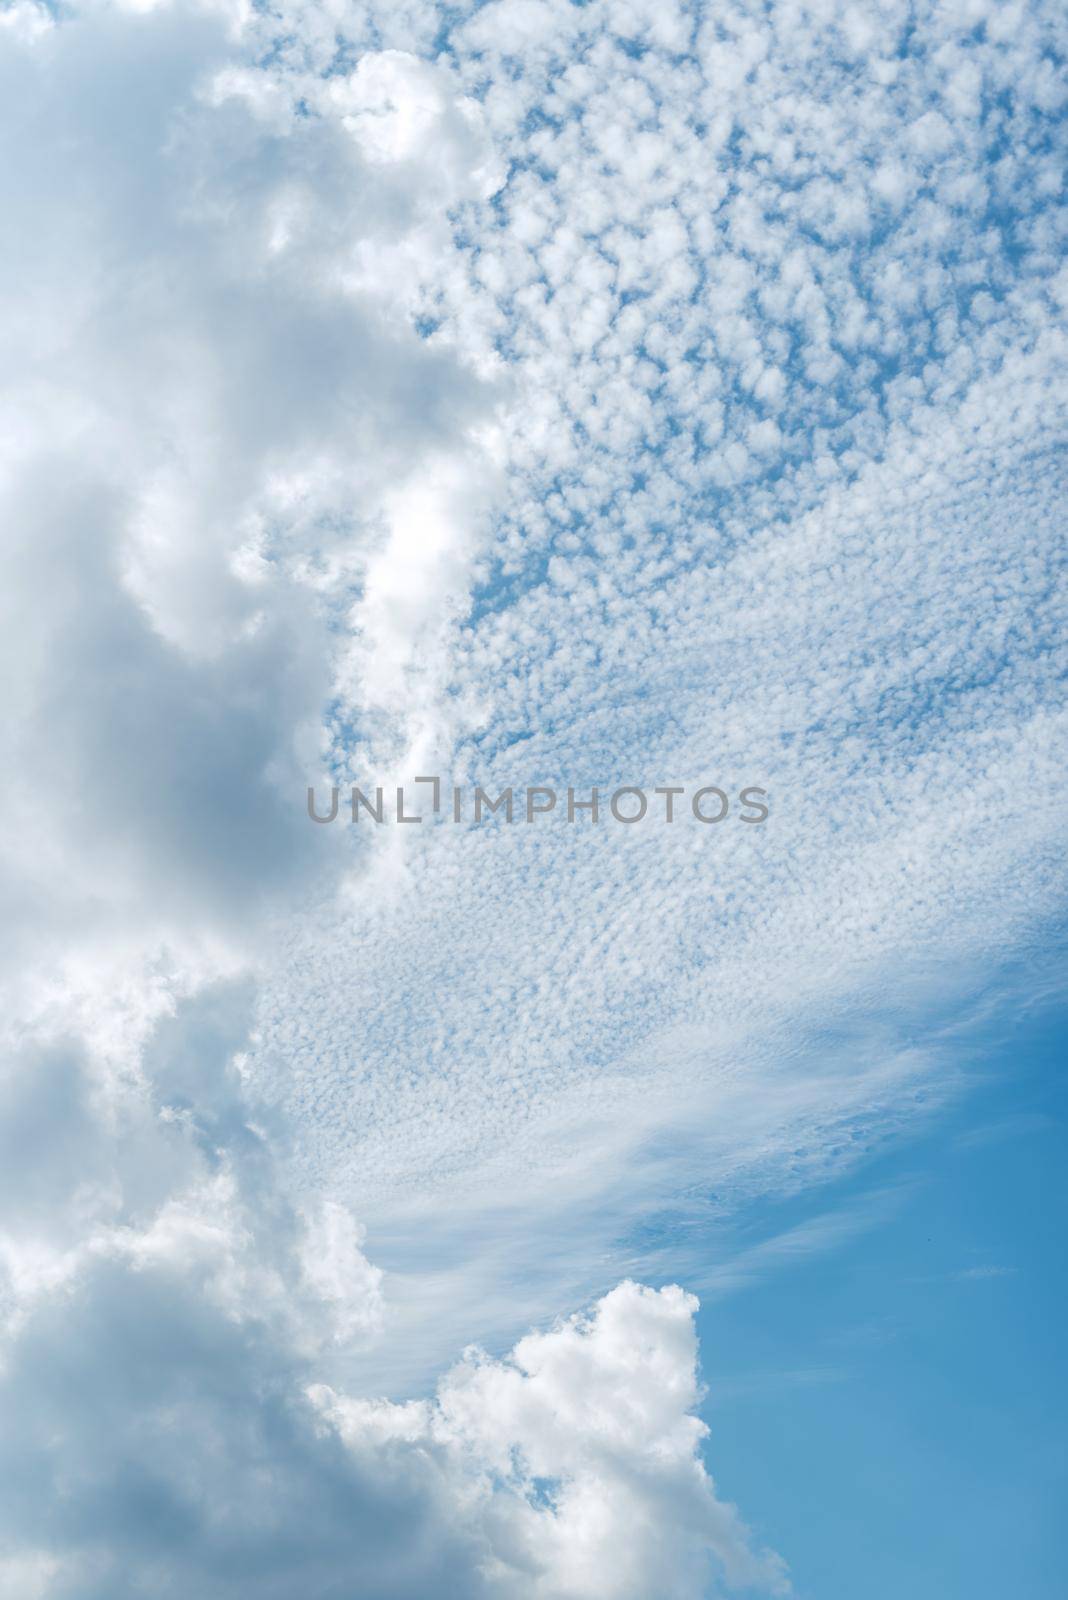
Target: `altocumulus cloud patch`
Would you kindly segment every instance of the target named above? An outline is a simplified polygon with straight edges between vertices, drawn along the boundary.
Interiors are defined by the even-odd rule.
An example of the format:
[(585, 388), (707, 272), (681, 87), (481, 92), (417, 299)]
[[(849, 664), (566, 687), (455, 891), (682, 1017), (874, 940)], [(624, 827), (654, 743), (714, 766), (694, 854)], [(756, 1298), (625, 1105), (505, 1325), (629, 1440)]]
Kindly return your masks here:
[[(2, 501), (5, 716), (2, 1153), (3, 1588), (19, 1600), (191, 1594), (696, 1598), (728, 1586), (782, 1593), (786, 1572), (717, 1492), (704, 1464), (691, 1296), (667, 1280), (727, 1281), (732, 1269), (637, 1247), (643, 1225), (680, 1194), (730, 1205), (819, 1178), (946, 1090), (940, 1049), (923, 1034), (926, 963), (944, 957), (943, 1002), (1039, 930), (1060, 895), (1063, 608), (1051, 576), (1062, 538), (1065, 280), (1057, 186), (1062, 42), (1052, 7), (825, 9), (569, 4), (45, 7), (22, 0), (0, 12)], [(775, 803), (762, 828), (313, 828), (304, 797), (439, 771), (471, 790), (761, 783)]]
[[(390, 829), (341, 895), (317, 903), (279, 932), (285, 954), (264, 986), (254, 1070), (305, 1127), (301, 1162), (310, 1181), (339, 1185), (405, 1268), (411, 1335), (388, 1358), (403, 1362), (431, 1310), (472, 1338), (459, 1285), (474, 1284), (504, 1331), (521, 1324), (513, 1297), (493, 1297), (510, 1244), (525, 1240), (527, 1310), (596, 1288), (590, 1261), (634, 1261), (629, 1227), (678, 1195), (774, 1193), (829, 1172), (946, 1089), (942, 1048), (922, 1019), (963, 1001), (995, 960), (1027, 945), (1063, 896), (1056, 775), (1063, 761), (1062, 653), (1064, 273), (1056, 169), (1061, 140), (1058, 23), (1045, 6), (980, 19), (970, 10), (828, 12), (824, 20), (746, 9), (497, 4), (456, 19), (446, 56), (503, 165), (456, 209), (454, 269), (420, 275), (407, 258), (410, 316), (431, 347), (464, 351), (502, 390), (483, 449), (503, 467), (489, 530), (453, 590), (440, 583), (433, 613), (403, 602), (406, 546), (429, 523), (440, 551), (456, 488), (392, 499), (385, 588), (355, 606), (317, 787), (346, 795), (439, 772), (466, 793), (597, 788), (760, 784), (775, 803), (769, 826), (705, 838), (674, 829)], [(362, 14), (352, 36), (410, 52), (437, 47), (428, 14)], [(292, 71), (323, 70), (332, 46), (305, 34)]]

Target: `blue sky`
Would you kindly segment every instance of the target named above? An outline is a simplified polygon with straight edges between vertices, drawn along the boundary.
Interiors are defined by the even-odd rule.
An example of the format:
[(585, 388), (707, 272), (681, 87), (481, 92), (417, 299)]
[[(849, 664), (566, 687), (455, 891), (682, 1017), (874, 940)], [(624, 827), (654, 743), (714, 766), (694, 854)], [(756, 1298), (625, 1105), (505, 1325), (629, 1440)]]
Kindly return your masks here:
[[(1064, 1373), (1058, 1368), (1063, 1117), (1055, 1068), (1063, 1021), (1066, 712), (1065, 427), (1068, 404), (1065, 16), (1046, 0), (818, 0), (256, 0), (0, 0), (0, 663), (7, 694), (0, 744), (0, 982), (0, 1591), (16, 1600), (338, 1600), (719, 1600), (725, 1595), (1053, 1594), (1064, 1563), (1051, 1541)], [(420, 774), (468, 796), (459, 822), (412, 787)], [(517, 813), (474, 820), (474, 788), (516, 791)], [(386, 794), (384, 819), (349, 821), (352, 786)], [(620, 786), (651, 797), (633, 827), (606, 810)], [(730, 800), (721, 822), (695, 817), (689, 797), (716, 787)], [(569, 820), (565, 796), (597, 787), (603, 813)], [(341, 796), (335, 821), (308, 820), (307, 790)], [(528, 787), (556, 789), (553, 812), (525, 821)], [(769, 816), (749, 827), (739, 797), (756, 788)], [(423, 820), (399, 824), (397, 786)], [(657, 789), (685, 794), (668, 822)]]
[(895, 1192), (889, 1212), (848, 1244), (703, 1309), (698, 1321), (707, 1367), (717, 1375), (705, 1405), (720, 1482), (744, 1504), (761, 1505), (761, 1530), (777, 1547), (789, 1549), (798, 1594), (834, 1597), (852, 1595), (860, 1568), (872, 1600), (899, 1595), (994, 1597), (1009, 1591), (1051, 1598), (1061, 1592), (1066, 1554), (1059, 1510), (1064, 1498), (1065, 1358), (1061, 1333), (1067, 1288), (1062, 1240), (1065, 1217), (1063, 1007), (1007, 1024), (975, 1061), (975, 1082), (965, 1099), (904, 1147), (893, 1148), (822, 1200), (848, 1209), (876, 1187)]

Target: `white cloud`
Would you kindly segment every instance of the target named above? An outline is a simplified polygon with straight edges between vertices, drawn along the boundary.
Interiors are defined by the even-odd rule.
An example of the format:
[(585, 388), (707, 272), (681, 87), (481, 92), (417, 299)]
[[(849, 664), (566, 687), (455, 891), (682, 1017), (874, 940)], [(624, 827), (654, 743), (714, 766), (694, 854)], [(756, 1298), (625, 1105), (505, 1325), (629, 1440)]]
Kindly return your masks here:
[(456, 1519), (479, 1523), (493, 1553), (487, 1571), (503, 1588), (541, 1597), (633, 1597), (706, 1595), (718, 1569), (733, 1584), (756, 1587), (763, 1593), (787, 1592), (784, 1568), (775, 1557), (754, 1555), (734, 1510), (718, 1500), (697, 1452), (706, 1429), (691, 1412), (697, 1400), (693, 1322), (696, 1301), (676, 1287), (653, 1291), (625, 1281), (603, 1298), (587, 1318), (573, 1318), (548, 1332), (529, 1334), (503, 1362), (473, 1351), (441, 1381), (434, 1401), (395, 1406), (343, 1398), (325, 1388), (314, 1390), (313, 1399), (358, 1455), (370, 1439), (399, 1441), (431, 1451), (458, 1481)]
[[(28, 1005), (58, 970), (60, 988), (78, 985), (70, 965), (96, 963), (105, 995), (147, 960), (177, 971), (238, 965), (255, 948), (263, 903), (308, 886), (331, 847), (302, 828), (302, 786), (321, 758), (323, 711), (336, 684), (351, 679), (349, 616), (363, 604), (370, 647), (390, 656), (375, 682), (400, 671), (430, 604), (463, 581), (478, 538), (462, 507), (477, 504), (481, 449), (471, 429), (490, 420), (490, 390), (455, 353), (423, 342), (405, 320), (403, 284), (359, 285), (361, 248), (438, 256), (451, 245), (426, 203), (427, 173), (409, 196), (362, 161), (323, 86), (321, 114), (301, 118), (281, 90), (284, 120), (238, 90), (252, 70), (224, 67), (231, 48), (217, 24), (179, 8), (129, 23), (105, 7), (4, 52), (5, 119), (22, 156), (4, 163), (4, 207), (16, 248), (5, 254), (3, 523), (5, 531), (4, 663), (11, 685), (2, 756), (11, 775), (2, 851), (8, 891), (20, 930), (12, 952)], [(441, 529), (436, 566), (421, 578), (403, 554), (404, 505), (437, 512)], [(447, 87), (429, 146), (463, 185), (464, 147), (452, 137)], [(482, 148), (461, 115), (474, 161)]]
[[(258, 1121), (270, 1112), (249, 1096), (239, 1068), (248, 989), (233, 985), (192, 998), (148, 1039), (137, 1080), (104, 1087), (74, 1046), (20, 1067), (4, 1088), (5, 1232), (1, 1235), (0, 1462), (7, 1487), (0, 1503), (0, 1566), (14, 1600), (199, 1593), (212, 1600), (260, 1587), (266, 1595), (329, 1595), (358, 1575), (362, 1593), (397, 1600), (433, 1592), (498, 1600), (638, 1600), (651, 1590), (692, 1600), (740, 1585), (766, 1594), (785, 1592), (784, 1567), (774, 1556), (756, 1553), (735, 1511), (718, 1498), (700, 1457), (706, 1431), (697, 1418), (695, 1299), (672, 1286), (656, 1292), (625, 1282), (583, 1316), (523, 1339), (503, 1362), (471, 1350), (442, 1380), (432, 1402), (351, 1399), (343, 1383), (361, 1383), (367, 1343), (392, 1331), (381, 1275), (362, 1254), (362, 1230), (337, 1202), (302, 1216), (282, 1193), (272, 1139)], [(53, 1166), (45, 1169), (29, 1134), (47, 1126)]]

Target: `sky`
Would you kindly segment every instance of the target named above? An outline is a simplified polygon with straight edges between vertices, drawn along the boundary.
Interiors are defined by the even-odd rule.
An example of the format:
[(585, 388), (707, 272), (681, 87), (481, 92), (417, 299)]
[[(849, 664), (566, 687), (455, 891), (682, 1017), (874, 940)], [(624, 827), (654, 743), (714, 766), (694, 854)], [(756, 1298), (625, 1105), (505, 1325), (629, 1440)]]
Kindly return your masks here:
[[(14, 1600), (272, 1600), (714, 1600), (725, 1595), (1051, 1597), (1063, 1591), (1063, 1179), (1066, 337), (1064, 20), (1054, 4), (701, 4), (678, 0), (280, 0), (4, 0), (0, 7), (0, 648), (5, 694), (0, 842), (0, 1590)], [(474, 789), (515, 794), (515, 811), (474, 818)], [(352, 787), (385, 794), (383, 821), (349, 810)], [(607, 810), (620, 787), (650, 801), (633, 824)], [(527, 820), (532, 786), (560, 798)]]
[(1068, 1284), (1061, 1242), (1065, 1209), (1063, 1044), (1064, 1006), (1016, 1017), (976, 1056), (968, 1098), (914, 1139), (887, 1147), (864, 1172), (830, 1188), (806, 1209), (860, 1215), (863, 1224), (841, 1244), (751, 1280), (739, 1294), (708, 1299), (697, 1320), (710, 1389), (702, 1410), (711, 1428), (718, 1475), (742, 1504), (761, 1507), (760, 1533), (788, 1551), (796, 1593), (846, 1600), (863, 1572), (864, 1592), (872, 1597), (1023, 1594), (1052, 1597), (1062, 1590), (1066, 1555), (1063, 1527), (1065, 1357), (1061, 1335)]

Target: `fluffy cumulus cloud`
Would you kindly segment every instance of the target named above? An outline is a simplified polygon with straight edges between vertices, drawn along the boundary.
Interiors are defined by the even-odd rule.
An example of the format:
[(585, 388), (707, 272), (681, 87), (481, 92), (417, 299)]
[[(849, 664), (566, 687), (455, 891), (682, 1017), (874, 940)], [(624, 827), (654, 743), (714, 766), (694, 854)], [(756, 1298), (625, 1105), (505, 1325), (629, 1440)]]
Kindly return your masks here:
[[(1065, 339), (1062, 24), (1056, 6), (707, 4), (604, 0), (73, 3), (0, 8), (0, 502), (3, 724), (0, 1148), (0, 1588), (16, 1600), (205, 1595), (697, 1600), (731, 1586), (780, 1593), (787, 1582), (707, 1476), (690, 1294), (633, 1280), (703, 1282), (698, 1262), (649, 1243), (665, 1206), (708, 1215), (822, 1178), (952, 1087), (935, 1022), (1030, 941), (1062, 898), (1063, 820), (1052, 799), (1062, 758)], [(385, 786), (430, 773), (463, 786), (762, 786), (768, 825), (485, 821), (310, 825), (305, 786)], [(798, 1235), (703, 1273), (722, 1288), (813, 1242)]]
[(474, 1522), (493, 1551), (486, 1575), (510, 1594), (519, 1573), (531, 1594), (542, 1596), (684, 1596), (708, 1593), (717, 1571), (733, 1586), (754, 1586), (767, 1593), (786, 1592), (785, 1572), (776, 1557), (754, 1555), (734, 1509), (718, 1501), (696, 1451), (705, 1428), (690, 1411), (695, 1402), (694, 1299), (675, 1286), (655, 1291), (626, 1281), (604, 1296), (591, 1315), (522, 1339), (506, 1361), (491, 1360), (475, 1349), (445, 1376), (433, 1401), (400, 1404), (344, 1399), (325, 1387), (311, 1390), (311, 1399), (354, 1451), (366, 1450), (368, 1439), (419, 1445), (444, 1467), (448, 1480), (461, 1486), (458, 1520)]
[(150, 1033), (135, 1078), (107, 1083), (91, 1056), (70, 1039), (17, 1061), (2, 1104), (5, 1231), (0, 1256), (0, 1307), (3, 1317), (0, 1567), (6, 1595), (64, 1597), (293, 1595), (531, 1597), (693, 1595), (719, 1592), (720, 1581), (773, 1593), (784, 1587), (779, 1561), (755, 1552), (733, 1508), (719, 1499), (701, 1461), (691, 1296), (621, 1284), (588, 1317), (524, 1339), (504, 1362), (471, 1351), (442, 1378), (435, 1399), (401, 1404), (350, 1398), (340, 1384), (389, 1322), (381, 1274), (363, 1255), (361, 1229), (337, 1202), (300, 1209), (284, 1198), (275, 1168), (277, 1133), (246, 1085), (242, 1051), (250, 994), (233, 982), (203, 990)]

